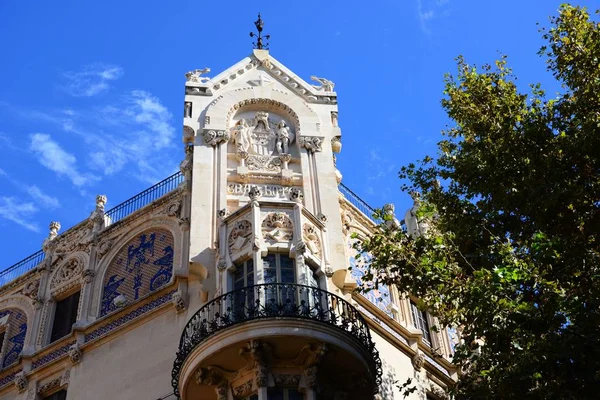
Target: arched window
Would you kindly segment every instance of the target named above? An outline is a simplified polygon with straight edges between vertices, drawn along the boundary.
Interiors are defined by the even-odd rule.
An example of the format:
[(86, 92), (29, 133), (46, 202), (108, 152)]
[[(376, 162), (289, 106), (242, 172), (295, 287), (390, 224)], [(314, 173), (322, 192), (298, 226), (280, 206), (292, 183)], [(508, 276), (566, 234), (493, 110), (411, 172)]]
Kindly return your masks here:
[(0, 355), (2, 362), (2, 368), (6, 368), (14, 363), (18, 360), (20, 354), (23, 349), (27, 330), (27, 319), (25, 313), (17, 309), (7, 309), (0, 311)]
[(123, 246), (111, 262), (104, 276), (103, 291), (100, 313), (101, 317), (117, 309), (115, 301), (118, 297), (128, 303), (132, 303), (167, 284), (171, 280), (173, 267), (174, 245), (173, 235), (165, 229), (154, 229), (140, 234)]

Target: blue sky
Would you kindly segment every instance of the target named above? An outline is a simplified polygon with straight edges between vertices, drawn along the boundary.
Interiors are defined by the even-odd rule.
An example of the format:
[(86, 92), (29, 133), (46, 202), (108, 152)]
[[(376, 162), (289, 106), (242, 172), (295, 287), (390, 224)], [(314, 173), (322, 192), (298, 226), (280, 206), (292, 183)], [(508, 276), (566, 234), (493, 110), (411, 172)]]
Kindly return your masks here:
[[(440, 106), (444, 73), (455, 71), (455, 57), (462, 53), (470, 63), (493, 62), (502, 53), (507, 54), (524, 90), (529, 82), (543, 82), (550, 93), (558, 89), (536, 53), (542, 42), (536, 23), (547, 25), (548, 16), (556, 14), (560, 1), (540, 0), (485, 2), (472, 0), (334, 1), (269, 2), (109, 1), (98, 2), (0, 1), (0, 192), (0, 270), (40, 249), (51, 219), (60, 221), (64, 230), (90, 215), (96, 194), (107, 194), (110, 208), (176, 171), (182, 157), (181, 132), (185, 71), (210, 66), (212, 77), (251, 53), (250, 31), (258, 11), (262, 12), (271, 41), (271, 54), (305, 80), (314, 74), (336, 82), (344, 147), (337, 160), (345, 183), (374, 207), (392, 201), (401, 215), (410, 205), (410, 198), (399, 191), (398, 168), (435, 151), (440, 132), (449, 122)], [(592, 7), (592, 0), (575, 3)]]

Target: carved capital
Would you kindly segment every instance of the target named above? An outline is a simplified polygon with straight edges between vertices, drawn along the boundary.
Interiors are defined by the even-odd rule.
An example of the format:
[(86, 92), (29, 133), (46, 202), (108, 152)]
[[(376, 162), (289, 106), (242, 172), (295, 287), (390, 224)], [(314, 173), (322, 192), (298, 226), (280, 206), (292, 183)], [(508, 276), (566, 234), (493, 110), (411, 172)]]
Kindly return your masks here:
[(230, 137), (228, 132), (223, 130), (204, 130), (203, 133), (204, 142), (208, 145), (215, 147), (220, 144), (228, 141)]
[(303, 136), (299, 138), (299, 143), (301, 147), (306, 149), (309, 152), (313, 153), (322, 151), (322, 145), (324, 138), (317, 136)]

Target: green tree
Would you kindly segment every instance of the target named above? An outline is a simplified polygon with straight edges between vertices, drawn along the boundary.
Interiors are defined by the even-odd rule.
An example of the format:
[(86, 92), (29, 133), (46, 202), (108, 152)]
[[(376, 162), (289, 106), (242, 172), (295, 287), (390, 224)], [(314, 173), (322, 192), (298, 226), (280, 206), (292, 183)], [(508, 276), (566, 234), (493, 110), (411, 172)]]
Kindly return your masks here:
[[(441, 325), (462, 327), (463, 343), (456, 348), (453, 359), (463, 372), (453, 392), (458, 399), (584, 399), (600, 397), (600, 33), (600, 24), (583, 8), (563, 5), (549, 27), (540, 30), (547, 44), (539, 53), (547, 62), (548, 69), (562, 86), (561, 93), (549, 100), (539, 84), (531, 85), (528, 93), (520, 92), (505, 57), (491, 65), (475, 68), (459, 56), (457, 75), (446, 75), (443, 105), (453, 124), (443, 132), (444, 139), (438, 143), (438, 154), (402, 168), (403, 191), (420, 191), (422, 201), (417, 214), (431, 223), (428, 233), (414, 238), (388, 223), (355, 248), (372, 254), (373, 273), (367, 278), (378, 284), (396, 285), (401, 292), (413, 294), (421, 299), (421, 305), (440, 318)], [(387, 218), (382, 211), (377, 217)]]

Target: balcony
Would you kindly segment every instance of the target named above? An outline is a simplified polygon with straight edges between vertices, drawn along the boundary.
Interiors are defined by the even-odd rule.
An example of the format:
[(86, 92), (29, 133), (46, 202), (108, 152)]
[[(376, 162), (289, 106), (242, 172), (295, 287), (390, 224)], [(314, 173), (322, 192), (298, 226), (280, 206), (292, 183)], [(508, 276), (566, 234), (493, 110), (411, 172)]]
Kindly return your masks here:
[[(382, 373), (379, 355), (372, 340), (367, 323), (357, 309), (340, 297), (316, 287), (283, 283), (273, 283), (246, 287), (215, 298), (197, 311), (184, 328), (172, 372), (172, 383), (176, 397), (187, 399), (197, 398), (220, 399), (209, 388), (203, 391), (189, 378), (217, 367), (207, 366), (218, 364), (218, 370), (238, 371), (238, 378), (245, 362), (239, 355), (246, 351), (238, 345), (252, 338), (253, 333), (262, 340), (271, 340), (269, 347), (280, 356), (285, 353), (289, 355), (318, 340), (322, 345), (334, 350), (329, 358), (325, 357), (319, 369), (326, 372), (326, 379), (328, 384), (336, 380), (331, 371), (342, 371), (345, 376), (360, 376), (363, 381), (358, 389), (354, 389), (352, 398), (371, 398), (378, 390)], [(289, 370), (294, 355), (279, 363)], [(209, 351), (206, 342), (212, 342), (218, 349)], [(231, 337), (236, 328), (239, 332), (239, 340)], [(270, 361), (270, 368), (274, 368), (278, 362)], [(283, 329), (296, 326), (287, 332)], [(208, 385), (217, 385), (214, 380)], [(230, 381), (226, 386), (234, 387)], [(258, 384), (253, 380), (254, 389)]]

